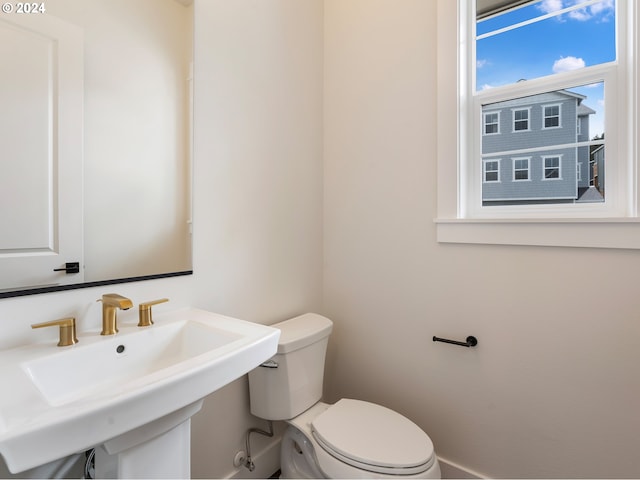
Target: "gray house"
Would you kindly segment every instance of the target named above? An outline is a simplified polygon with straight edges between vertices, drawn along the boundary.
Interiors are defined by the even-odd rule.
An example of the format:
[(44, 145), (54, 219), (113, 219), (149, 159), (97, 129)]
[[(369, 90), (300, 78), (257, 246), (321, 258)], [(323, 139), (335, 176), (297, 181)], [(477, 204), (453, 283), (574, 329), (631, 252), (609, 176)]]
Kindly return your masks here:
[(596, 189), (604, 196), (605, 174), (604, 164), (605, 154), (605, 150), (604, 145), (600, 145), (591, 152), (591, 186)]
[(551, 92), (485, 105), (482, 110), (483, 121), (482, 142), (482, 196), (484, 205), (506, 205), (552, 203), (570, 203), (582, 201), (603, 201), (601, 194), (588, 187), (593, 186), (592, 168), (588, 146), (575, 147), (575, 142), (589, 141), (589, 116), (596, 112), (583, 104), (585, 96), (565, 90)]

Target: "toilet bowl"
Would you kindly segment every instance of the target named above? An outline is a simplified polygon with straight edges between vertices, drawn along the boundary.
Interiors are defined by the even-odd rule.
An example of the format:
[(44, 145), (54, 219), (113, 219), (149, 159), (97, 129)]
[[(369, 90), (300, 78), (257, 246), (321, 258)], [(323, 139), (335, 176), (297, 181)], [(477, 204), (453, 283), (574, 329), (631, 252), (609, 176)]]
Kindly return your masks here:
[(400, 414), (385, 407), (360, 400), (342, 399), (332, 405), (321, 402), (325, 354), (332, 323), (328, 318), (313, 314), (306, 314), (271, 326), (281, 329), (281, 334), (277, 355), (249, 373), (251, 412), (260, 418), (287, 421), (288, 427), (283, 436), (281, 448), (281, 478), (440, 478), (440, 469), (433, 445), (427, 434), (414, 423)]

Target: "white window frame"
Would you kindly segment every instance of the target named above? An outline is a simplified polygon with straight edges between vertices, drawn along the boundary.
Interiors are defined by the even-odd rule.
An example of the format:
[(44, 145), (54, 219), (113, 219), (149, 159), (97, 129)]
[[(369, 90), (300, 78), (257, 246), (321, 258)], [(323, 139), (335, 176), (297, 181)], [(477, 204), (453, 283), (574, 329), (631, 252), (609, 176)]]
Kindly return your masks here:
[[(501, 159), (493, 158), (488, 159), (483, 159), (483, 183), (493, 184), (496, 183), (501, 183)], [(487, 175), (487, 163), (497, 163), (497, 170), (490, 170), (490, 172), (497, 172), (497, 180), (487, 180), (486, 173)]]
[[(500, 111), (488, 111), (483, 113), (482, 135), (486, 136), (497, 135), (501, 134), (500, 127)], [(487, 115), (497, 115), (497, 122), (490, 123), (490, 125), (497, 125), (497, 132), (486, 133), (488, 123), (487, 122)]]
[[(519, 107), (517, 108), (512, 108), (512, 132), (514, 133), (527, 132), (531, 131), (531, 107)], [(527, 111), (527, 120), (526, 118), (527, 125), (527, 129), (516, 130), (516, 121), (521, 122), (524, 120), (516, 120), (515, 116), (518, 111)]]
[[(542, 130), (559, 129), (563, 127), (562, 116), (562, 103), (554, 103), (552, 104), (548, 104), (542, 105)], [(546, 122), (547, 118), (555, 118), (555, 114), (553, 117), (548, 117), (546, 113), (546, 108), (558, 107), (558, 125), (550, 126), (546, 126)]]
[[(516, 91), (523, 97), (565, 88), (604, 81), (607, 101), (607, 157), (623, 159), (614, 167), (608, 166), (605, 178), (607, 197), (601, 204), (577, 204), (566, 208), (560, 205), (548, 206), (531, 206), (524, 212), (516, 208), (491, 207), (488, 214), (477, 208), (481, 202), (481, 161), (469, 157), (470, 152), (480, 152), (481, 129), (473, 126), (473, 118), (482, 119), (481, 106), (475, 103), (469, 87), (474, 79), (470, 61), (475, 31), (474, 0), (437, 0), (438, 29), (437, 88), (438, 121), (437, 129), (437, 238), (439, 242), (524, 245), (541, 245), (640, 249), (640, 228), (638, 188), (640, 181), (639, 142), (635, 135), (639, 127), (640, 103), (637, 91), (639, 74), (638, 59), (633, 55), (640, 51), (639, 31), (640, 21), (640, 7), (635, 0), (618, 0), (617, 24), (619, 39), (617, 74), (612, 78), (606, 67), (598, 66), (556, 75), (552, 78), (532, 79), (521, 85), (501, 87), (499, 96), (494, 89), (484, 92), (484, 104), (495, 103)], [(609, 132), (619, 133), (615, 139)]]
[[(562, 171), (562, 155), (558, 154), (552, 155), (545, 155), (541, 156), (542, 160), (542, 176), (541, 180), (546, 182), (547, 181), (554, 181), (563, 180)], [(555, 159), (558, 159), (558, 177), (551, 177), (547, 178), (546, 173), (548, 167), (547, 167), (546, 163), (547, 159)], [(554, 166), (549, 168), (555, 168)]]
[[(512, 157), (512, 182), (525, 182), (532, 181), (531, 174), (531, 157)], [(527, 179), (516, 179), (516, 171), (526, 171), (527, 173)], [(526, 159), (527, 165), (526, 169), (525, 169), (520, 168), (516, 169), (516, 161), (522, 161)]]

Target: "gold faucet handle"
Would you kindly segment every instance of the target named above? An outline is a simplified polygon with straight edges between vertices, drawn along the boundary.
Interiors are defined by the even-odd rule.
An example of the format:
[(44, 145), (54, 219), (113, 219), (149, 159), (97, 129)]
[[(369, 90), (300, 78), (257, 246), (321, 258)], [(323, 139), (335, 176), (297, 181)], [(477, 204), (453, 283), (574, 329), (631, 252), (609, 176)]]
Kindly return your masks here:
[(155, 300), (142, 303), (139, 304), (139, 321), (138, 326), (141, 327), (149, 326), (153, 324), (152, 315), (152, 306), (162, 303), (168, 302), (170, 300), (167, 298), (163, 298), (161, 299)]
[(76, 335), (76, 325), (74, 316), (66, 318), (30, 325), (34, 329), (55, 326), (59, 326), (59, 341), (57, 346), (67, 346), (72, 345), (78, 342)]

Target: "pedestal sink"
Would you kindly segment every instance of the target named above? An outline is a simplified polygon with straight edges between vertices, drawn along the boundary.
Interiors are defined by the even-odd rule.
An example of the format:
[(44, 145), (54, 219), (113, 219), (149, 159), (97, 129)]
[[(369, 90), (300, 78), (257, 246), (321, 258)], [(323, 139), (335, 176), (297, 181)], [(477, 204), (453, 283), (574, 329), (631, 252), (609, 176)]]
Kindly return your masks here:
[(29, 345), (0, 352), (0, 382), (4, 391), (0, 398), (0, 451), (11, 471), (15, 473), (96, 446), (96, 473), (102, 477), (189, 478), (190, 417), (200, 409), (204, 397), (245, 374), (276, 353), (279, 334), (277, 329), (191, 308), (155, 315), (155, 325), (143, 328), (121, 325), (119, 334), (103, 337), (96, 331), (79, 335), (80, 343), (69, 347), (56, 347), (55, 342)]

